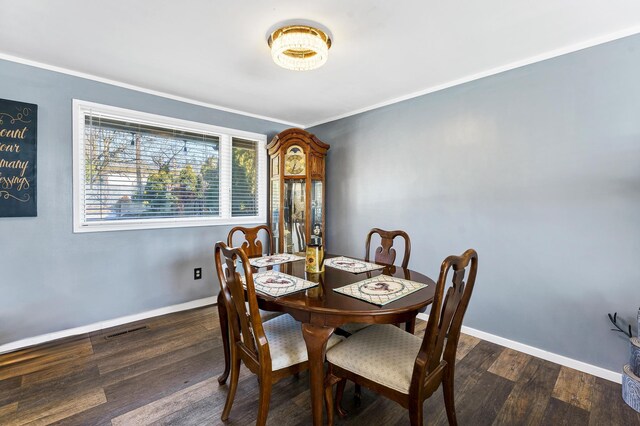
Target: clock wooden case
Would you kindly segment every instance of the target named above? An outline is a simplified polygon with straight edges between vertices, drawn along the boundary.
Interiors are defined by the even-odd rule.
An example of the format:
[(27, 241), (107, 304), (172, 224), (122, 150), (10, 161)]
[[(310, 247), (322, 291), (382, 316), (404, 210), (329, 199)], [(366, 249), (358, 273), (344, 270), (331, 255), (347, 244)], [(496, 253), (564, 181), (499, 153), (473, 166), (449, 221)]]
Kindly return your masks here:
[(293, 128), (284, 131), (275, 136), (267, 146), (269, 158), (269, 223), (274, 239), (274, 245), (279, 253), (292, 253), (304, 251), (307, 243), (316, 242), (325, 235), (325, 162), (326, 154), (330, 146), (304, 130)]

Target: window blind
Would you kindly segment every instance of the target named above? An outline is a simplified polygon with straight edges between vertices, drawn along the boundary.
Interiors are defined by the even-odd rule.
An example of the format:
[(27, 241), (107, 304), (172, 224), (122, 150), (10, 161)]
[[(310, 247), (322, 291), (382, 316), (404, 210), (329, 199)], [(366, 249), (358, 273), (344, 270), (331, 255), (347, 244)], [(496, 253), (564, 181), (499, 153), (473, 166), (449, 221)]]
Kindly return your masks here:
[(83, 178), (84, 222), (137, 219), (135, 220), (184, 217), (218, 217), (220, 213), (220, 137), (202, 132), (194, 132), (111, 118), (95, 113), (86, 113), (84, 119), (83, 162), (80, 166)]
[(259, 203), (258, 196), (258, 145), (256, 141), (247, 140), (238, 138), (232, 138), (232, 146), (231, 211), (233, 217), (242, 216), (254, 216), (258, 215), (258, 207)]

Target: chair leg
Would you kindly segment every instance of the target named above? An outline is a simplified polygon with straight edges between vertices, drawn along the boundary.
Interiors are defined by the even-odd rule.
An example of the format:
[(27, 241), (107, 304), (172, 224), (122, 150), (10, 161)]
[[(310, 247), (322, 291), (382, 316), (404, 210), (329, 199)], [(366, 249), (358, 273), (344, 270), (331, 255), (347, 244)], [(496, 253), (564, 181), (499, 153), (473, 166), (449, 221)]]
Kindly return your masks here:
[(334, 421), (333, 416), (334, 416), (333, 399), (333, 393), (332, 389), (333, 385), (332, 385), (330, 380), (325, 381), (325, 390), (324, 388), (325, 393), (324, 398), (325, 396), (325, 406), (327, 413), (327, 425), (332, 426)]
[(354, 403), (356, 407), (360, 406), (361, 404), (361, 385), (357, 383), (355, 383), (354, 386)]
[(450, 426), (457, 426), (457, 420), (455, 411), (454, 392), (454, 378), (453, 369), (449, 368), (444, 374), (443, 381), (443, 393), (447, 417)]
[(410, 426), (423, 426), (423, 401), (416, 400), (412, 403), (410, 403), (409, 408)]
[(341, 418), (345, 418), (348, 413), (343, 409), (341, 405), (345, 387), (347, 382), (347, 379), (342, 379), (338, 382), (336, 390), (335, 407), (336, 411)]
[(238, 384), (239, 378), (240, 366), (241, 360), (236, 351), (235, 346), (231, 346), (231, 374), (230, 385), (225, 404), (222, 414), (221, 418), (224, 422), (228, 419), (233, 403)]
[(222, 338), (223, 349), (224, 351), (225, 367), (224, 371), (218, 378), (219, 385), (225, 384), (230, 372), (230, 342), (228, 316), (224, 303), (224, 301), (221, 296), (222, 292), (219, 293), (218, 300), (218, 313)]
[(272, 384), (270, 377), (262, 377), (260, 381), (259, 394), (259, 405), (258, 414), (256, 422), (256, 426), (265, 426), (267, 420), (269, 409), (270, 400)]

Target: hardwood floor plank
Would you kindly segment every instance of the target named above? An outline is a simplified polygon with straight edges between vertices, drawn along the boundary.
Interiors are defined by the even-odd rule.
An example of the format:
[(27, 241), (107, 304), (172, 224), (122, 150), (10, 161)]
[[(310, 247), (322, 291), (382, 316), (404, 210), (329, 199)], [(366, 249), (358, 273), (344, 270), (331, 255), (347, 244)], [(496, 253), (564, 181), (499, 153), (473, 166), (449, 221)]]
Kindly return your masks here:
[[(155, 426), (170, 426), (168, 425), (182, 426), (220, 425), (224, 424), (220, 419), (220, 414), (215, 412), (214, 408), (216, 404), (224, 404), (224, 399), (218, 399), (217, 401), (214, 395), (195, 402), (189, 406), (159, 419), (149, 424)], [(233, 420), (226, 424), (234, 424)]]
[(640, 414), (627, 405), (621, 397), (621, 385), (601, 378), (596, 378), (592, 399), (591, 409), (589, 421), (589, 426), (609, 425), (614, 426), (640, 425)]
[[(210, 336), (211, 332), (201, 327), (191, 327), (184, 329), (178, 329), (169, 333), (164, 337), (144, 339), (149, 341), (147, 345), (124, 345), (123, 347), (121, 342), (115, 343), (119, 345), (119, 350), (115, 351), (108, 350), (110, 355), (106, 356), (101, 352), (98, 356), (98, 364), (101, 374), (105, 374), (156, 356), (192, 345), (194, 340), (205, 339)], [(106, 349), (101, 348), (101, 351)]]
[(540, 423), (543, 426), (569, 426), (584, 425), (588, 424), (589, 418), (589, 412), (585, 410), (555, 398), (551, 398)]
[(533, 358), (525, 367), (517, 382), (493, 423), (495, 425), (536, 425), (540, 423), (544, 415), (559, 373), (560, 366), (537, 358)]
[(213, 395), (218, 386), (217, 378), (210, 378), (174, 393), (163, 398), (158, 399), (150, 403), (112, 419), (112, 426), (125, 426), (133, 424), (140, 425), (146, 425), (158, 420), (168, 415), (185, 408), (196, 402)]
[(82, 356), (77, 359), (78, 360), (69, 361), (65, 363), (55, 364), (38, 371), (31, 373), (22, 376), (22, 387), (28, 387), (37, 384), (62, 378), (87, 371), (97, 368), (95, 360), (90, 357)]
[[(456, 363), (454, 389), (456, 407), (461, 407), (462, 400), (466, 394), (474, 391), (478, 382), (482, 376), (499, 356), (504, 347), (485, 341), (481, 341), (459, 362)], [(446, 415), (442, 401), (432, 397), (425, 402), (424, 409), (425, 413), (429, 412), (431, 421), (437, 424), (446, 424), (447, 420)], [(441, 393), (441, 389), (437, 392)]]
[(18, 407), (18, 402), (14, 402), (8, 405), (0, 406), (0, 424), (4, 424), (8, 423), (9, 419), (9, 416), (16, 412)]
[(90, 339), (85, 337), (74, 341), (64, 343), (57, 346), (49, 346), (42, 348), (31, 348), (0, 356), (0, 380), (32, 373), (55, 365), (72, 361), (80, 357), (85, 357), (93, 354), (93, 350)]
[(217, 307), (214, 305), (209, 305), (203, 308), (197, 308), (179, 312), (169, 315), (164, 315), (151, 318), (146, 321), (153, 327), (169, 327), (171, 328), (182, 325), (186, 323), (202, 323), (204, 319), (212, 317), (218, 318), (217, 313)]
[(552, 395), (553, 397), (588, 411), (591, 409), (591, 398), (595, 381), (595, 376), (563, 366), (560, 370)]
[(210, 331), (214, 330), (218, 330), (220, 329), (219, 318), (217, 311), (217, 307), (212, 310), (212, 314), (206, 316), (202, 318), (202, 324), (205, 329)]
[[(401, 417), (408, 411), (393, 401), (386, 399), (377, 397), (377, 395), (372, 394), (372, 399), (376, 402), (369, 404), (363, 409), (356, 414), (350, 414), (347, 418), (336, 421), (336, 425), (389, 425), (395, 423), (399, 417)], [(407, 422), (404, 424), (409, 424), (407, 415)]]
[(456, 360), (459, 361), (463, 359), (481, 340), (481, 339), (465, 334), (461, 334), (459, 340), (456, 355)]
[(15, 402), (19, 400), (21, 396), (21, 391), (20, 389), (22, 378), (21, 376), (17, 376), (10, 379), (0, 380), (0, 406), (7, 405), (11, 403)]
[(205, 352), (212, 351), (214, 358), (220, 359), (224, 356), (222, 347), (220, 341), (211, 338), (204, 340), (195, 342), (189, 346), (155, 356), (121, 368), (101, 375), (102, 382), (103, 386), (109, 386), (154, 370), (169, 366)]
[(188, 387), (192, 384), (206, 380), (221, 372), (221, 368), (216, 371), (213, 367), (216, 363), (211, 351), (208, 351), (162, 368), (156, 369), (112, 385), (104, 386), (108, 401), (115, 411), (116, 416), (135, 409)]
[(39, 406), (35, 409), (23, 410), (22, 404), (19, 404), (18, 409), (15, 414), (13, 421), (17, 425), (47, 425), (88, 409), (107, 402), (105, 394), (102, 389), (93, 389), (76, 396), (71, 399), (67, 399), (63, 401), (58, 401)]
[(456, 406), (457, 418), (461, 424), (487, 425), (491, 425), (510, 394), (514, 386), (514, 382), (486, 371), (481, 376), (473, 388), (463, 394), (456, 402)]
[[(99, 372), (96, 365), (86, 370), (80, 371), (75, 371), (69, 375), (53, 378), (49, 380), (35, 382), (21, 388), (22, 392), (22, 397), (20, 401), (19, 411), (24, 412), (28, 411), (34, 413), (45, 411), (50, 407), (73, 405), (75, 401), (81, 404), (86, 395), (99, 389), (103, 393)], [(64, 424), (74, 424), (68, 420), (68, 417), (73, 417), (101, 407), (106, 407), (106, 404), (89, 405), (80, 410), (67, 412), (64, 417), (47, 419), (47, 422), (54, 423), (61, 420)], [(96, 422), (84, 423), (94, 425)]]
[(12, 391), (21, 386), (22, 379), (20, 376), (16, 376), (8, 379), (0, 380), (0, 395), (2, 395), (2, 393)]
[(518, 379), (529, 362), (533, 357), (530, 356), (521, 352), (516, 351), (509, 348), (505, 348), (497, 359), (490, 367), (488, 371), (502, 377), (512, 381), (517, 381)]
[[(273, 385), (268, 424), (276, 424), (280, 426), (299, 424), (307, 425), (312, 423), (308, 372), (302, 372), (299, 378), (288, 377)], [(249, 375), (239, 384), (238, 395), (242, 392), (242, 398), (236, 397), (229, 419), (230, 424), (238, 425), (255, 424), (258, 410), (258, 390), (255, 375)], [(220, 417), (224, 400), (222, 399), (219, 410), (214, 410), (212, 415), (216, 422), (220, 422)], [(226, 399), (226, 389), (223, 395)]]

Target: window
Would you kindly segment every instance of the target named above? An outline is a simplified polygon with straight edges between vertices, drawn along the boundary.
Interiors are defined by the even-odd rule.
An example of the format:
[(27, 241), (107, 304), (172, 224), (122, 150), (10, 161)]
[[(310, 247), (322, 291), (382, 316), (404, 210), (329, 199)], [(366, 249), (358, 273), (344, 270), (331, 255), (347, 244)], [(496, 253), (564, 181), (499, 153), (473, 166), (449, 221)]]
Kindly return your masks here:
[(78, 232), (244, 223), (264, 223), (266, 219), (266, 137), (262, 135), (74, 100), (74, 231)]

